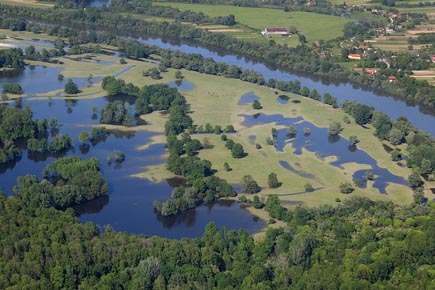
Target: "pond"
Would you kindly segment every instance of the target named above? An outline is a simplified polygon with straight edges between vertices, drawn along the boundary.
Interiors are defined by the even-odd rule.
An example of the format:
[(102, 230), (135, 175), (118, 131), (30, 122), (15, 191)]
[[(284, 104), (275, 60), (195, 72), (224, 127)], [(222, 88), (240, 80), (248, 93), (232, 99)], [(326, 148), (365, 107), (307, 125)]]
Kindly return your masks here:
[(178, 80), (171, 82), (167, 83), (167, 85), (171, 87), (176, 88), (181, 92), (185, 92), (190, 91), (194, 89), (194, 84), (186, 80)]
[(241, 97), (238, 102), (238, 105), (244, 105), (252, 103), (256, 100), (258, 100), (261, 98), (257, 96), (254, 93), (250, 92), (241, 96)]
[[(321, 159), (330, 156), (336, 156), (337, 160), (330, 163), (332, 166), (341, 167), (347, 163), (354, 162), (360, 164), (367, 164), (371, 166), (371, 171), (376, 177), (373, 187), (379, 190), (380, 193), (386, 194), (386, 188), (389, 183), (394, 183), (406, 185), (409, 183), (401, 177), (395, 175), (386, 169), (378, 166), (376, 160), (374, 159), (364, 151), (360, 150), (354, 146), (350, 146), (349, 141), (339, 136), (330, 136), (327, 128), (320, 128), (305, 120), (299, 117), (295, 118), (287, 118), (280, 114), (268, 115), (260, 113), (253, 115), (240, 114), (244, 119), (243, 125), (250, 127), (263, 124), (274, 123), (278, 126), (285, 126), (287, 128), (277, 129), (275, 145), (275, 149), (279, 152), (283, 152), (286, 145), (291, 145), (293, 152), (292, 154), (301, 155), (303, 149), (316, 153), (316, 156)], [(302, 172), (297, 169), (286, 161), (281, 161), (280, 165), (288, 170), (293, 172), (303, 177), (309, 178), (308, 173)], [(361, 179), (367, 170), (362, 170), (354, 173), (353, 180)], [(297, 132), (291, 136), (288, 135), (288, 126), (293, 126)], [(308, 127), (310, 134), (303, 133)], [(361, 186), (365, 186), (364, 182)]]

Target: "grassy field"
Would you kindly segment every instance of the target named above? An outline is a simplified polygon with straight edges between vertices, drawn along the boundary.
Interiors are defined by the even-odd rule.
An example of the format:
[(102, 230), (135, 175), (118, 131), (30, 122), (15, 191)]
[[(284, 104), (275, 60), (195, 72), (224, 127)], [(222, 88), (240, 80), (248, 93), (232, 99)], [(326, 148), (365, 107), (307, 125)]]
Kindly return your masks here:
[[(352, 174), (357, 170), (371, 168), (368, 164), (347, 163), (341, 168), (329, 165), (336, 158), (332, 156), (321, 160), (313, 152), (303, 151), (302, 155), (294, 155), (292, 146), (288, 145), (283, 152), (277, 152), (273, 146), (268, 146), (265, 141), (275, 124), (260, 125), (249, 128), (245, 127), (239, 114), (252, 114), (258, 112), (249, 105), (238, 106), (237, 103), (242, 95), (251, 92), (260, 97), (260, 101), (263, 106), (262, 112), (266, 114), (282, 114), (287, 117), (301, 117), (319, 127), (327, 127), (332, 120), (342, 121), (345, 114), (339, 110), (335, 110), (321, 103), (295, 95), (288, 94), (292, 100), (300, 100), (299, 104), (292, 103), (281, 105), (277, 103), (275, 90), (233, 79), (196, 73), (182, 70), (186, 80), (194, 84), (194, 89), (183, 93), (190, 105), (192, 118), (196, 124), (203, 125), (207, 123), (223, 125), (233, 124), (238, 133), (229, 135), (234, 141), (242, 144), (249, 155), (242, 159), (234, 159), (218, 134), (202, 134), (193, 137), (214, 144), (214, 149), (202, 150), (199, 155), (204, 158), (210, 160), (217, 171), (217, 175), (227, 179), (230, 183), (239, 184), (241, 177), (248, 174), (252, 175), (263, 189), (259, 195), (264, 198), (269, 194), (278, 194), (282, 200), (304, 203), (309, 206), (315, 206), (324, 203), (335, 204), (337, 198), (342, 200), (354, 195), (360, 195), (381, 200), (390, 200), (402, 204), (409, 203), (412, 199), (412, 193), (408, 187), (394, 184), (387, 187), (388, 195), (381, 195), (377, 190), (370, 186), (364, 189), (358, 189), (350, 195), (344, 195), (339, 192), (338, 185), (342, 182), (352, 182)], [(127, 67), (133, 68), (119, 77), (140, 86), (155, 83), (165, 83), (175, 80), (175, 70), (169, 69), (167, 73), (162, 73), (162, 79), (158, 80), (143, 77), (142, 72), (156, 65), (144, 61), (128, 60), (126, 65), (120, 65), (118, 59), (111, 56), (101, 55), (92, 55), (94, 60), (112, 61), (113, 65), (102, 65), (89, 62), (79, 62), (67, 57), (60, 58), (63, 64), (44, 64), (63, 68), (62, 73), (65, 77), (114, 75)], [(373, 129), (364, 129), (352, 123), (343, 125), (344, 130), (341, 135), (346, 139), (351, 135), (357, 135), (362, 142), (357, 146), (377, 160), (378, 166), (386, 168), (395, 174), (407, 177), (410, 172), (408, 168), (403, 168), (392, 162), (380, 143), (373, 135)], [(162, 132), (166, 116), (157, 112), (143, 117), (149, 124), (134, 129)], [(172, 175), (166, 170), (164, 164), (147, 168), (139, 176), (157, 181)], [(100, 83), (96, 83), (88, 88), (84, 88), (78, 98), (91, 98), (105, 96)], [(267, 175), (272, 172), (277, 174), (282, 186), (276, 189), (270, 189), (267, 185)], [(312, 173), (315, 178), (306, 178), (284, 168), (279, 164), (280, 160), (286, 161), (300, 172)], [(318, 190), (308, 193), (304, 193), (304, 186), (307, 182)], [(228, 162), (233, 170), (229, 172), (223, 170), (223, 162)], [(160, 135), (153, 139), (154, 143), (164, 143), (164, 138)], [(38, 97), (54, 96), (56, 91)], [(262, 145), (261, 149), (256, 148), (255, 143)], [(146, 148), (150, 144), (145, 144), (138, 150)]]
[[(240, 7), (220, 5), (201, 5), (178, 3), (157, 3), (156, 5), (176, 7), (182, 10), (190, 10), (198, 12), (202, 12), (212, 17), (223, 16), (231, 14), (235, 15), (236, 20), (240, 25), (251, 29), (257, 33), (256, 37), (260, 35), (259, 33), (267, 27), (283, 27), (288, 28), (291, 26), (295, 26), (301, 34), (305, 35), (308, 41), (321, 40), (330, 40), (342, 35), (343, 26), (350, 20), (344, 18), (320, 14), (304, 12), (284, 12), (283, 10), (263, 8), (256, 8)], [(294, 38), (282, 37), (275, 37), (274, 39), (281, 43), (289, 42), (291, 44), (295, 42)], [(249, 36), (249, 32), (243, 31), (239, 37), (250, 38), (255, 39), (253, 35)], [(237, 33), (234, 34), (237, 38)]]

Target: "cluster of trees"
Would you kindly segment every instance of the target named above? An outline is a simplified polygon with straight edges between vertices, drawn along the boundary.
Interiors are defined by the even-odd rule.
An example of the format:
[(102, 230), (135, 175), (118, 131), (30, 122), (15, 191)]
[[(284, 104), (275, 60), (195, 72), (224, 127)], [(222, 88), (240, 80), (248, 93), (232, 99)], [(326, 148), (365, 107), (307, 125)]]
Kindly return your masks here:
[(23, 52), (21, 48), (12, 48), (8, 49), (4, 49), (0, 50), (0, 68), (4, 68), (23, 69), (24, 67), (24, 59)]
[(44, 177), (41, 181), (35, 175), (28, 175), (17, 178), (17, 186), (14, 187), (15, 194), (24, 201), (27, 207), (53, 207), (59, 209), (64, 209), (73, 205), (82, 203), (89, 200), (108, 194), (108, 186), (100, 171), (98, 159), (94, 158), (86, 160), (81, 160), (80, 157), (68, 157), (59, 159), (45, 168), (43, 173)]
[(236, 143), (231, 139), (227, 138), (227, 136), (226, 135), (222, 135), (222, 140), (225, 141), (225, 147), (230, 150), (233, 158), (237, 158), (238, 159), (247, 156), (247, 154), (244, 150), (243, 145), (239, 144), (241, 143)]
[(224, 129), (221, 125), (216, 125), (214, 126), (209, 123), (206, 123), (204, 126), (202, 125), (195, 126), (193, 129), (195, 133), (213, 133), (217, 134), (226, 133), (234, 133), (235, 131), (233, 125), (226, 125)]
[(107, 76), (103, 78), (102, 83), (102, 88), (106, 91), (109, 96), (115, 96), (121, 94), (135, 96), (139, 95), (139, 93), (140, 89), (136, 86), (130, 83), (126, 84), (124, 80), (120, 79), (116, 79), (115, 77), (111, 76)]
[(236, 20), (233, 14), (225, 16), (210, 17), (202, 12), (195, 12), (190, 10), (182, 11), (176, 8), (160, 6), (152, 6), (150, 1), (128, 1), (116, 0), (111, 2), (108, 8), (109, 11), (118, 12), (122, 12), (129, 11), (145, 15), (165, 18), (174, 19), (181, 22), (200, 23), (204, 23), (224, 25), (236, 25)]
[(10, 83), (5, 83), (7, 84), (3, 84), (2, 87), (4, 93), (18, 94), (22, 94), (23, 92), (23, 91), (22, 87), (18, 84)]
[(27, 150), (35, 152), (57, 152), (66, 151), (70, 149), (74, 146), (74, 139), (67, 134), (63, 135), (59, 135), (55, 137), (50, 141), (44, 138), (39, 139), (31, 138), (27, 140)]
[(72, 95), (74, 95), (80, 93), (80, 89), (78, 87), (76, 83), (75, 83), (70, 79), (69, 78), (66, 84), (65, 83), (64, 90), (65, 94)]
[[(169, 155), (167, 162), (167, 169), (176, 174), (186, 178), (186, 184), (175, 189), (172, 194), (172, 198), (164, 202), (154, 201), (154, 207), (157, 212), (162, 215), (173, 215), (190, 209), (204, 202), (210, 202), (226, 196), (235, 196), (236, 194), (232, 186), (222, 179), (213, 175), (214, 171), (211, 168), (211, 163), (196, 156), (197, 151), (203, 149), (201, 142), (192, 138), (185, 130), (193, 131), (193, 124), (192, 119), (187, 115), (188, 107), (183, 96), (177, 90), (164, 85), (152, 85), (141, 89), (148, 94), (142, 94), (141, 98), (146, 98), (148, 104), (153, 103), (152, 109), (167, 110), (169, 105), (169, 118), (165, 125), (165, 133), (167, 137), (167, 144)], [(172, 100), (168, 105), (162, 101)], [(165, 99), (160, 99), (162, 95)]]
[(21, 139), (26, 140), (34, 138), (39, 135), (45, 135), (48, 127), (48, 123), (47, 120), (37, 121), (39, 120), (32, 120), (32, 113), (29, 108), (22, 110), (9, 107), (5, 105), (0, 105), (0, 164), (11, 161), (21, 156), (21, 151), (15, 142)]
[(131, 115), (130, 110), (130, 105), (128, 102), (124, 102), (120, 100), (117, 100), (112, 102), (108, 102), (105, 107), (101, 109), (100, 118), (100, 123), (111, 124), (129, 126), (135, 126), (136, 124), (134, 116)]

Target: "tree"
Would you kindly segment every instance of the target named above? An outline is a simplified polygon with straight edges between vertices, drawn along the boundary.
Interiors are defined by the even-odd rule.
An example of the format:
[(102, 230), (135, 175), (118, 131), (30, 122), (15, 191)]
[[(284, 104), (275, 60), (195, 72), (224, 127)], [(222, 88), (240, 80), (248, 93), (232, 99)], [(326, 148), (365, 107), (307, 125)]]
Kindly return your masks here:
[(71, 95), (80, 93), (80, 91), (77, 85), (70, 79), (68, 79), (67, 83), (65, 85), (64, 90), (65, 94), (67, 94)]
[(19, 84), (7, 83), (2, 85), (3, 91), (5, 93), (17, 94), (21, 94), (23, 93), (23, 89), (22, 88)]
[(281, 183), (278, 181), (277, 176), (276, 174), (272, 172), (272, 173), (269, 174), (268, 179), (268, 186), (271, 188), (277, 188), (281, 186)]
[(331, 122), (333, 123), (330, 123), (328, 131), (329, 135), (337, 135), (343, 130), (341, 124), (339, 122), (335, 121)]
[(82, 131), (79, 136), (79, 141), (83, 143), (89, 142), (89, 135), (87, 131)]
[(304, 188), (306, 192), (310, 192), (314, 191), (314, 190), (313, 186), (309, 183), (306, 183), (304, 186)]
[(233, 158), (242, 158), (246, 156), (247, 155), (244, 151), (243, 147), (240, 143), (236, 143), (232, 146), (231, 150)]
[(408, 178), (409, 183), (411, 188), (415, 189), (423, 185), (424, 183), (424, 182), (421, 178), (419, 174), (415, 172), (413, 172)]
[(226, 172), (227, 170), (227, 172), (232, 170), (232, 169), (226, 161), (224, 164), (224, 168)]
[(388, 135), (388, 138), (390, 142), (394, 145), (398, 145), (402, 143), (404, 139), (404, 132), (398, 129), (394, 128), (392, 128)]
[(424, 204), (427, 200), (427, 199), (424, 195), (424, 193), (423, 188), (419, 187), (414, 190), (413, 198), (415, 203), (418, 204)]
[(393, 150), (392, 150), (390, 154), (391, 154), (392, 161), (400, 161), (402, 158), (401, 152), (396, 149), (395, 149)]
[(264, 207), (264, 203), (262, 202), (258, 196), (259, 195), (255, 195), (253, 198), (252, 204), (254, 208), (259, 209), (263, 208)]
[(261, 191), (261, 189), (258, 185), (256, 181), (253, 179), (251, 175), (244, 175), (241, 181), (242, 188), (242, 192), (248, 193), (252, 194), (257, 193)]
[(258, 109), (262, 109), (262, 106), (258, 100), (254, 100), (254, 101), (252, 105), (253, 109), (260, 110)]
[(341, 192), (345, 194), (349, 194), (353, 192), (354, 191), (354, 187), (350, 183), (346, 182), (345, 183), (341, 183), (339, 187)]
[(181, 72), (182, 71), (177, 70), (175, 73), (175, 78), (179, 80), (183, 79), (184, 77)]
[(352, 135), (352, 136), (349, 137), (349, 141), (352, 146), (354, 146), (360, 142), (360, 141), (357, 136)]

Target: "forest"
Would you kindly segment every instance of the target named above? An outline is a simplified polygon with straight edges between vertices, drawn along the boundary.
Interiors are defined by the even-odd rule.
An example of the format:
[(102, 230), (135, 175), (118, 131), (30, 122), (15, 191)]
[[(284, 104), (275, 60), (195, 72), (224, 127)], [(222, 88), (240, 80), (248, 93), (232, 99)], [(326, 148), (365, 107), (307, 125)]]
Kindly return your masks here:
[[(45, 207), (40, 203), (30, 203), (32, 194), (28, 193), (6, 198), (1, 194), (0, 203), (1, 214), (0, 219), (0, 288), (5, 289), (338, 289), (428, 289), (434, 288), (435, 241), (432, 233), (435, 229), (435, 213), (434, 208), (420, 205), (398, 206), (388, 202), (374, 202), (364, 198), (352, 198), (337, 206), (323, 206), (316, 208), (297, 207), (294, 211), (286, 211), (277, 201), (276, 196), (270, 196), (264, 207), (275, 217), (284, 219), (289, 224), (285, 228), (268, 230), (264, 239), (257, 242), (243, 230), (231, 231), (219, 229), (213, 224), (208, 224), (202, 238), (174, 240), (115, 232), (109, 225), (103, 231), (91, 223), (80, 224), (70, 208), (63, 211)], [(56, 171), (65, 166), (67, 162), (56, 166)], [(35, 186), (35, 180), (27, 181)]]

